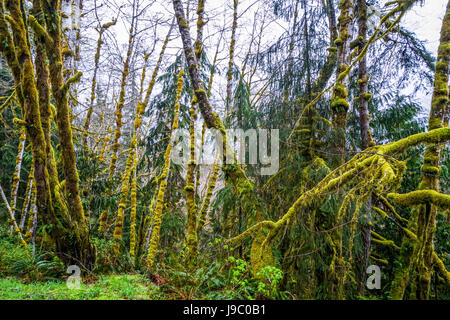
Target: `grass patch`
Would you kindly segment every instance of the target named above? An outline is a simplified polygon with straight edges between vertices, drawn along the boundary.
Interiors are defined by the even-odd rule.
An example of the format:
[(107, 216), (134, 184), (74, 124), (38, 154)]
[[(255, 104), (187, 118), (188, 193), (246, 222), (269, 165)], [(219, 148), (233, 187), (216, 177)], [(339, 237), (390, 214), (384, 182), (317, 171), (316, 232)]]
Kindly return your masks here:
[(158, 288), (151, 283), (142, 275), (135, 274), (133, 275), (118, 275), (100, 276), (99, 280), (90, 284), (80, 283), (80, 289), (69, 289), (64, 281), (33, 282), (28, 284), (23, 283), (19, 279), (12, 277), (0, 279), (0, 300), (12, 300), (16, 299), (27, 300), (125, 300), (159, 299)]

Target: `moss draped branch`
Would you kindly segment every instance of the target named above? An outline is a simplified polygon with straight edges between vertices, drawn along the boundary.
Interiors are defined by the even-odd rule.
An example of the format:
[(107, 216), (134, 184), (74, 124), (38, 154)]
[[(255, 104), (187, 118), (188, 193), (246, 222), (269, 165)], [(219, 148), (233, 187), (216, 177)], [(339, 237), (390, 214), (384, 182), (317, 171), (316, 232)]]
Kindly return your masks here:
[(388, 194), (388, 199), (392, 201), (399, 206), (408, 207), (414, 206), (422, 204), (432, 204), (443, 209), (450, 207), (450, 195), (443, 194), (433, 190), (418, 190), (404, 194), (392, 193)]
[(330, 173), (313, 188), (304, 192), (278, 221), (263, 221), (250, 228), (240, 235), (230, 240), (232, 242), (241, 241), (245, 238), (254, 234), (255, 230), (265, 226), (270, 226), (268, 234), (262, 242), (258, 255), (261, 260), (262, 254), (268, 249), (264, 247), (272, 245), (273, 241), (282, 229), (282, 227), (287, 225), (295, 213), (302, 208), (306, 208), (325, 195), (327, 195), (352, 183), (359, 184), (359, 188), (367, 188), (374, 185), (378, 188), (377, 192), (395, 190), (399, 187), (400, 182), (406, 168), (405, 164), (392, 157), (394, 155), (411, 147), (426, 143), (441, 143), (450, 140), (450, 128), (447, 127), (413, 135), (404, 139), (384, 145), (368, 148), (366, 152), (357, 154), (353, 158)]

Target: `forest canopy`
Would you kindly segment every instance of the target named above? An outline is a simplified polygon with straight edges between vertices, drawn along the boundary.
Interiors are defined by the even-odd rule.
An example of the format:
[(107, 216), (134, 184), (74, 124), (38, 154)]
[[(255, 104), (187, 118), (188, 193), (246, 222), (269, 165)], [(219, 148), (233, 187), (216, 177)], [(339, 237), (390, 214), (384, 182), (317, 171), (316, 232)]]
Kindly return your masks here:
[[(450, 299), (449, 126), (450, 1), (440, 0), (445, 12), (440, 13), (437, 51), (433, 53), (404, 20), (412, 10), (421, 13), (425, 0), (220, 0), (0, 0), (0, 299), (29, 299), (37, 294), (44, 299), (344, 299), (407, 300)], [(8, 289), (14, 286), (24, 288), (20, 292)], [(39, 289), (47, 282), (53, 289)]]

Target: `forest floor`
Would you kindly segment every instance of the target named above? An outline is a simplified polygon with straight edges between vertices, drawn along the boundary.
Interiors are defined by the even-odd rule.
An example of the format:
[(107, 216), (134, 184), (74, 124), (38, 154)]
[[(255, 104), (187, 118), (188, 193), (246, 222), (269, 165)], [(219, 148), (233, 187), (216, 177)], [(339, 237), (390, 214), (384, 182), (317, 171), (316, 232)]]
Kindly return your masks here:
[(157, 291), (157, 287), (146, 279), (143, 275), (110, 275), (108, 276), (102, 276), (96, 281), (89, 284), (80, 281), (79, 288), (70, 289), (65, 281), (57, 280), (43, 281), (37, 281), (26, 284), (20, 278), (11, 277), (0, 279), (0, 300), (98, 300), (118, 300), (125, 299), (134, 300), (151, 299), (153, 300), (162, 298)]
[[(0, 300), (195, 300), (251, 300), (258, 299), (294, 300), (302, 298), (292, 292), (279, 290), (277, 284), (283, 277), (281, 270), (271, 267), (257, 278), (250, 275), (248, 261), (232, 257), (217, 259), (203, 258), (195, 270), (187, 270), (179, 260), (179, 255), (169, 255), (151, 272), (143, 266), (130, 264), (125, 254), (119, 258), (112, 256), (111, 242), (103, 239), (93, 239), (98, 249), (97, 262), (94, 270), (88, 272), (78, 269), (76, 273), (64, 263), (53, 253), (42, 249), (40, 245), (23, 247), (19, 245), (17, 239), (9, 235), (7, 230), (0, 230)], [(355, 299), (380, 299), (380, 296), (366, 296)], [(220, 252), (220, 244), (212, 251)]]
[(77, 279), (75, 271), (68, 272), (63, 262), (50, 252), (45, 252), (37, 246), (33, 255), (31, 245), (26, 248), (17, 245), (17, 240), (0, 231), (0, 300), (94, 300), (147, 299), (156, 300), (169, 298), (168, 294), (161, 291), (161, 287), (154, 282), (144, 273), (135, 272), (131, 270), (87, 273), (79, 269), (80, 275)]
[[(69, 270), (65, 264), (51, 252), (43, 250), (37, 244), (34, 253), (31, 246), (23, 247), (17, 244), (17, 239), (8, 235), (6, 230), (0, 230), (0, 300), (123, 300), (162, 300), (185, 299), (253, 299), (258, 296), (255, 292), (249, 293), (247, 286), (237, 290), (237, 283), (230, 283), (228, 273), (222, 274), (221, 270), (222, 264), (218, 263), (208, 264), (208, 269), (200, 266), (194, 273), (168, 265), (163, 265), (155, 272), (150, 273), (141, 267), (136, 268), (129, 264), (117, 262), (111, 255), (110, 242), (96, 239), (98, 251), (97, 263), (94, 272), (85, 272), (85, 270), (77, 270), (81, 273), (78, 279), (74, 270)], [(117, 261), (127, 261), (126, 256)], [(77, 284), (76, 288), (71, 286)]]

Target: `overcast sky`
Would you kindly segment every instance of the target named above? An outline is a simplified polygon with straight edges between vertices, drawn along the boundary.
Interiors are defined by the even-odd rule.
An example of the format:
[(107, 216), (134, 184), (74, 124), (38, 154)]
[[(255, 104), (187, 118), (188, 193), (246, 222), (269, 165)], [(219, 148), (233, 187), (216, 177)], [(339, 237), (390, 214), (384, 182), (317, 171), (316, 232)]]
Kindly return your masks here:
[[(432, 55), (436, 56), (439, 43), (440, 31), (445, 11), (447, 0), (425, 0), (423, 6), (419, 4), (415, 5), (403, 18), (402, 23), (408, 29), (416, 34), (419, 39), (425, 41), (425, 46)], [(251, 21), (253, 17), (253, 13), (257, 6), (252, 6), (256, 0), (239, 0), (239, 12), (246, 10), (246, 14), (240, 17), (239, 26), (241, 29), (245, 29), (245, 24), (251, 25)], [(427, 114), (431, 103), (431, 86), (429, 92), (421, 92), (417, 93), (417, 97), (424, 108), (424, 114)], [(210, 0), (206, 2), (210, 9), (215, 11), (228, 5), (231, 11), (231, 0)], [(272, 24), (270, 28), (272, 31), (265, 34), (266, 41), (271, 42), (275, 40), (283, 30), (280, 25)], [(247, 43), (245, 40), (246, 34), (245, 30), (238, 30), (238, 36), (237, 40), (242, 46), (242, 51), (246, 50)], [(288, 23), (283, 26), (288, 28)], [(245, 9), (251, 7), (250, 11)]]
[[(425, 46), (432, 55), (436, 56), (442, 21), (445, 11), (447, 0), (425, 0), (423, 6), (415, 5), (406, 15), (402, 20), (402, 24), (415, 33), (419, 39), (425, 41)], [(256, 11), (261, 3), (257, 0), (239, 0), (239, 18), (237, 34), (236, 53), (236, 62), (244, 57), (248, 49), (249, 42), (248, 38), (252, 28), (255, 9)], [(206, 0), (206, 11), (209, 22), (206, 26), (206, 34), (214, 34), (214, 30), (223, 25), (224, 21), (227, 26), (231, 25), (232, 11), (232, 0)], [(289, 28), (289, 23), (278, 20), (276, 22), (270, 23), (270, 27), (264, 32), (264, 39), (267, 44), (273, 43), (286, 28)], [(165, 16), (172, 15), (173, 10), (171, 1), (164, 2), (164, 6), (159, 0), (151, 9), (152, 14), (159, 12)], [(128, 26), (122, 23), (113, 28), (114, 32), (114, 36), (118, 42), (125, 44), (128, 39)], [(416, 95), (424, 108), (424, 115), (430, 107), (431, 95), (431, 85), (428, 92), (422, 91)], [(213, 88), (214, 96), (223, 98), (225, 93), (220, 90), (226, 87), (220, 82), (226, 81), (220, 77), (216, 77)], [(205, 38), (205, 45), (211, 48), (207, 51), (209, 55), (213, 55), (218, 36), (213, 36)], [(219, 53), (222, 63), (226, 63), (226, 58), (229, 51), (226, 44)], [(167, 51), (178, 51), (181, 47), (181, 42), (177, 41), (170, 45), (172, 48)], [(159, 30), (158, 35), (162, 40), (165, 37), (166, 31)], [(195, 19), (195, 8), (190, 8), (190, 15), (191, 19)], [(224, 43), (229, 44), (229, 34), (226, 34)], [(114, 0), (121, 4), (124, 0)], [(145, 4), (145, 0), (141, 1)]]
[[(447, 0), (425, 0), (424, 6), (417, 5), (407, 13), (403, 20), (403, 24), (408, 27), (408, 29), (416, 33), (419, 39), (426, 41), (425, 45), (432, 55), (436, 57), (439, 43), (440, 33), (443, 17), (444, 17)], [(426, 113), (429, 109), (431, 104), (431, 91), (429, 92), (424, 92), (418, 94)]]
[(445, 11), (447, 0), (425, 0), (424, 7), (416, 6), (405, 16), (403, 24), (407, 26), (410, 30), (414, 31), (421, 40), (427, 41), (427, 47), (432, 54), (436, 55), (439, 42), (440, 31), (443, 18)]

